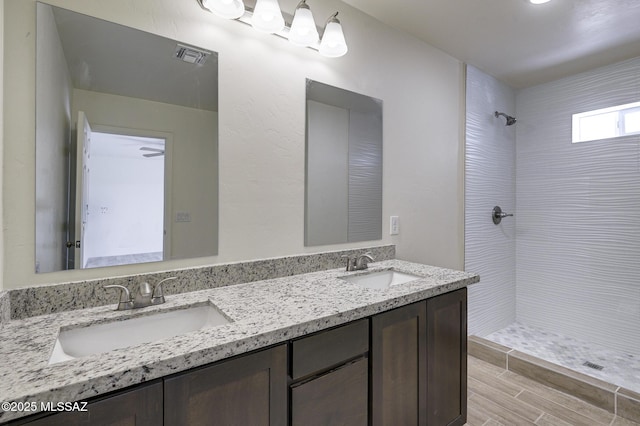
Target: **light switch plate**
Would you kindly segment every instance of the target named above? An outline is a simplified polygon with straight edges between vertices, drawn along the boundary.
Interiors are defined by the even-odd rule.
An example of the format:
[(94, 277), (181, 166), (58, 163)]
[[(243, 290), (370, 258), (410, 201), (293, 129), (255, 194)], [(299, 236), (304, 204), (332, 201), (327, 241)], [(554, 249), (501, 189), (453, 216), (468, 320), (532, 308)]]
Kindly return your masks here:
[(399, 233), (399, 216), (390, 216), (390, 235), (398, 235)]
[(191, 222), (191, 217), (189, 212), (177, 212), (176, 215), (176, 222)]

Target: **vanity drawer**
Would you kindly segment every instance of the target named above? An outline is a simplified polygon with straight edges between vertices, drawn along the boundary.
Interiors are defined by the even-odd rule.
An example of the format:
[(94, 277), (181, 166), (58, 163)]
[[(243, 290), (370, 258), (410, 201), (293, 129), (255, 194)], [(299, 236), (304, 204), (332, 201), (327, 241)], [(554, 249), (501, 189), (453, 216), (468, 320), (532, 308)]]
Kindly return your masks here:
[(310, 336), (301, 338), (292, 342), (292, 361), (291, 378), (295, 380), (326, 369), (336, 366), (365, 353), (369, 351), (369, 319), (362, 319), (347, 325), (316, 333)]
[(291, 426), (314, 426), (335, 425), (366, 426), (368, 422), (368, 358), (361, 358), (355, 361), (307, 382), (302, 382), (291, 387)]

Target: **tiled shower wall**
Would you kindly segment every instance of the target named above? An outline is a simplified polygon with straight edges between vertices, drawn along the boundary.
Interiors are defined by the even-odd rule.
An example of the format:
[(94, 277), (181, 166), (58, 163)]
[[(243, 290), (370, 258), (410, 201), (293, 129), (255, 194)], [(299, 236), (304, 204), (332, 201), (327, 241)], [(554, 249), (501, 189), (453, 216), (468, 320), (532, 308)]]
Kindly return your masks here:
[(511, 324), (516, 318), (515, 245), (515, 225), (517, 216), (503, 219), (501, 225), (494, 225), (491, 216), (492, 208), (498, 204), (505, 212), (513, 213), (516, 205), (515, 194), (515, 126), (505, 126), (505, 118), (494, 116), (495, 110), (515, 115), (515, 93), (511, 88), (473, 67), (467, 67), (466, 121), (465, 246), (465, 270), (481, 274), (481, 282), (469, 287), (468, 302), (468, 332), (472, 334), (483, 336)]
[(521, 90), (517, 94), (517, 108), (518, 121), (516, 125), (517, 155), (517, 241), (516, 245), (517, 283), (517, 318), (520, 322), (600, 344), (632, 354), (640, 354), (640, 206), (640, 135), (621, 139), (571, 144), (571, 114), (633, 102), (640, 101), (640, 58), (638, 58), (550, 83)]

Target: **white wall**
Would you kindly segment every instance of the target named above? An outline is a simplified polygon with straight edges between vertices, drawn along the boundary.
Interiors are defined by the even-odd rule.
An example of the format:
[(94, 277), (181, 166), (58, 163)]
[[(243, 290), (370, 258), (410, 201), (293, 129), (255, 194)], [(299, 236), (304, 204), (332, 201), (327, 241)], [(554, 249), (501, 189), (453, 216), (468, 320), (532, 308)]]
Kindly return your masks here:
[[(311, 50), (290, 46), (286, 40), (265, 35), (237, 22), (225, 21), (201, 10), (196, 1), (144, 0), (133, 2), (126, 0), (55, 0), (50, 3), (169, 37), (219, 52), (219, 136), (220, 180), (219, 255), (215, 257), (101, 269), (34, 275), (34, 162), (34, 48), (35, 0), (5, 0), (7, 54), (11, 61), (5, 61), (5, 76), (13, 82), (5, 91), (5, 178), (12, 177), (12, 186), (5, 188), (5, 233), (5, 241), (12, 249), (5, 254), (5, 287), (16, 287), (39, 283), (67, 281), (213, 263), (371, 245), (372, 242), (304, 248), (304, 165), (305, 79), (308, 78), (384, 100), (383, 239), (372, 243), (397, 243), (398, 258), (450, 267), (462, 268), (463, 246), (462, 148), (461, 113), (464, 107), (463, 83), (460, 62), (421, 41), (397, 31), (336, 0), (316, 3), (313, 8), (319, 23), (338, 9), (350, 50), (344, 58), (326, 59)], [(388, 237), (388, 215), (400, 215), (401, 235)], [(286, 11), (294, 10), (298, 0), (280, 1)]]
[(40, 142), (40, 148), (36, 154), (36, 173), (42, 177), (36, 190), (36, 197), (35, 223), (39, 231), (36, 237), (36, 265), (41, 272), (50, 272), (66, 268), (67, 213), (68, 195), (69, 157), (71, 130), (70, 123), (72, 84), (51, 8), (39, 8), (38, 13), (43, 25), (37, 33), (38, 44), (40, 47), (38, 60), (41, 64), (37, 78), (39, 83), (38, 92), (39, 103), (36, 109), (36, 136)]
[[(0, 2), (0, 164), (3, 164), (4, 140), (3, 111), (4, 99), (4, 2)], [(4, 287), (4, 259), (4, 227), (0, 227), (0, 292)], [(3, 202), (4, 196), (0, 196), (0, 222), (4, 223)], [(3, 172), (0, 176), (0, 188), (3, 188)]]
[(598, 141), (571, 144), (571, 114), (638, 101), (640, 96), (640, 57), (546, 84), (522, 90), (517, 93), (517, 257), (517, 319), (522, 322), (640, 356), (640, 260), (640, 135), (618, 140)]
[[(169, 204), (172, 210), (168, 212), (170, 223), (167, 224), (170, 234), (169, 240), (171, 257), (177, 259), (210, 255), (217, 252), (218, 235), (216, 227), (211, 225), (218, 222), (217, 195), (218, 172), (215, 166), (218, 158), (217, 147), (218, 134), (217, 113), (215, 112), (144, 100), (77, 89), (73, 90), (72, 116), (77, 117), (79, 111), (83, 111), (94, 129), (126, 128), (130, 130), (131, 134), (138, 132), (137, 136), (167, 136), (169, 139), (165, 148), (170, 161), (168, 186)], [(175, 223), (176, 212), (190, 212), (191, 222)], [(201, 193), (200, 188), (206, 188), (207, 192), (206, 197)]]
[[(85, 253), (85, 261), (93, 257), (98, 257), (163, 252), (164, 208), (164, 156), (144, 158), (136, 146), (134, 155), (126, 138), (121, 138), (117, 135), (93, 132), (91, 139), (91, 163), (89, 185), (89, 203), (88, 222), (84, 233)], [(110, 150), (105, 145), (120, 145), (120, 150)]]
[(516, 320), (515, 227), (518, 216), (506, 218), (498, 225), (493, 224), (491, 213), (494, 206), (499, 205), (505, 212), (514, 213), (516, 202), (515, 174), (516, 142), (516, 126), (505, 126), (505, 118), (493, 116), (496, 110), (511, 115), (515, 115), (515, 93), (510, 87), (472, 66), (467, 66), (466, 156), (465, 235), (465, 269), (481, 274), (481, 282), (469, 288), (468, 333), (483, 336), (509, 325)]

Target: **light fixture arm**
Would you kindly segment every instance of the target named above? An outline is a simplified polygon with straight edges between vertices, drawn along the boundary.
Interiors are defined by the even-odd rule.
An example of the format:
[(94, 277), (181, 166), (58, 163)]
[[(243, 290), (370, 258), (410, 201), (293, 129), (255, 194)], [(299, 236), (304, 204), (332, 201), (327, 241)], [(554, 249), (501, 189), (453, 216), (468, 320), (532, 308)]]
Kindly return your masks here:
[[(328, 18), (325, 23), (325, 24), (322, 29), (321, 37), (323, 36), (327, 26), (329, 23), (334, 22), (340, 24), (340, 22), (338, 18), (337, 17), (339, 13), (340, 12), (336, 12)], [(307, 0), (303, 0), (305, 1)]]
[(204, 6), (203, 0), (196, 0), (200, 7), (204, 10), (208, 12), (212, 12)]

